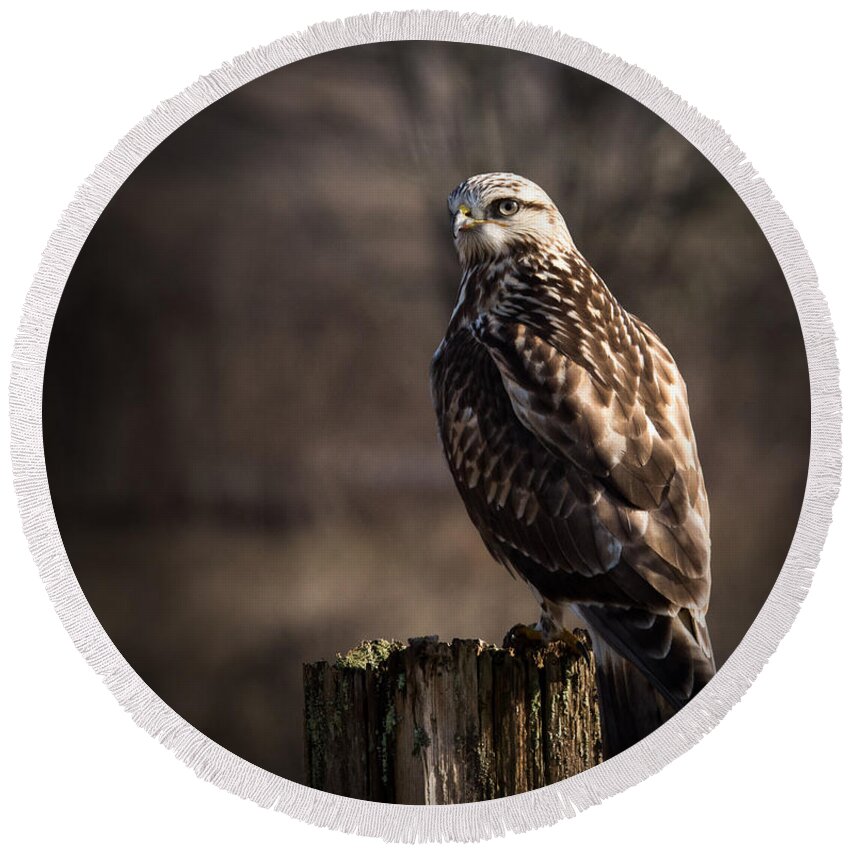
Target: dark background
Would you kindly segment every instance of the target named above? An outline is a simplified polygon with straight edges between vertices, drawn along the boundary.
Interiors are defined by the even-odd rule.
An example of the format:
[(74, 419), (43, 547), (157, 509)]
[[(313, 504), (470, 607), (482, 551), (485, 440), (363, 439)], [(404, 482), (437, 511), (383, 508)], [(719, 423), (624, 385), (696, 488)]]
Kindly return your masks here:
[(51, 492), (66, 550), (93, 609), (130, 665), (185, 719), (237, 754), (288, 778), (301, 779), (301, 664), (348, 648), (363, 639), (433, 634), (498, 640), (513, 623), (537, 618), (532, 596), (488, 557), (462, 507), (438, 448), (427, 371), (453, 305), (459, 275), (444, 202), (455, 183), (476, 172), (509, 169), (540, 183), (558, 204), (579, 247), (626, 307), (648, 322), (670, 347), (689, 385), (691, 409), (711, 502), (714, 587), (709, 622), (719, 662), (727, 657), (751, 623), (782, 565), (799, 514), (808, 460), (809, 410), (806, 359), (792, 298), (767, 242), (735, 192), (694, 148), (650, 111), (598, 80), (547, 60), (495, 48), (409, 41), (355, 48), (314, 57), (271, 73), (218, 101), (169, 137), (138, 168), (109, 205), (84, 246), (65, 290), (52, 334), (45, 379), (44, 438)]

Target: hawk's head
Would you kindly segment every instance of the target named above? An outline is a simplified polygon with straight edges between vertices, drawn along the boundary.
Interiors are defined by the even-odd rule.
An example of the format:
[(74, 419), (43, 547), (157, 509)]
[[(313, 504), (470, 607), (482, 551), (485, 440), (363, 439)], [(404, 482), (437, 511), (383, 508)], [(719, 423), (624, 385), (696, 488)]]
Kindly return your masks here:
[(547, 194), (536, 184), (515, 174), (497, 172), (477, 175), (469, 178), (457, 186), (450, 195), (448, 201), (455, 243), (462, 265), (467, 266), (496, 259), (517, 250), (537, 249), (568, 250), (573, 244), (567, 227), (559, 211)]

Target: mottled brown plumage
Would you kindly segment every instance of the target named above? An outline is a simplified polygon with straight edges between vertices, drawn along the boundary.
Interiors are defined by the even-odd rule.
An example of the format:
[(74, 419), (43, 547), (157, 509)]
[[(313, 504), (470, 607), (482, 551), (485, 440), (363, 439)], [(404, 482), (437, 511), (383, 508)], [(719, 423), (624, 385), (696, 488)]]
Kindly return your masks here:
[(715, 673), (705, 619), (710, 589), (709, 507), (689, 414), (685, 384), (668, 350), (648, 327), (624, 310), (576, 248), (557, 208), (539, 187), (513, 174), (484, 174), (463, 182), (448, 199), (456, 244), (463, 269), (458, 302), (432, 364), (432, 390), (444, 452), (467, 510), (492, 555), (531, 586), (543, 609), (539, 627), (548, 637), (558, 632), (567, 609), (573, 609), (614, 651), (636, 666), (675, 708), (683, 704)]

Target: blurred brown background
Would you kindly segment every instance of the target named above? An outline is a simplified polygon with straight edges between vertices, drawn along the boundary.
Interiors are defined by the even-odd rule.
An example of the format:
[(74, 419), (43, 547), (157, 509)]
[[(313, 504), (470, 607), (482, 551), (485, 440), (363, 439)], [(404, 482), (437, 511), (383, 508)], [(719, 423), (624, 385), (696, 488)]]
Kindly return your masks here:
[(461, 505), (439, 451), (428, 389), (428, 365), (451, 311), (459, 276), (444, 199), (457, 182), (478, 171), (513, 170), (541, 184), (559, 205), (578, 245), (626, 307), (648, 322), (668, 344), (685, 376), (712, 508), (714, 590), (709, 621), (719, 662), (727, 657), (751, 623), (782, 565), (798, 517), (808, 460), (809, 418), (807, 368), (795, 309), (776, 260), (742, 202), (708, 162), (652, 112), (599, 81), (544, 59), (486, 47), (410, 42), (354, 48), (319, 56), (276, 71), (220, 100), (172, 135), (135, 172), (105, 211), (78, 258), (56, 317), (44, 383), (45, 450), (55, 510), (70, 560), (97, 615), (125, 658), (179, 714), (229, 749), (283, 776), (301, 780), (301, 663), (347, 649), (362, 639), (432, 634), (499, 640), (513, 623), (537, 617), (531, 594), (489, 559)]

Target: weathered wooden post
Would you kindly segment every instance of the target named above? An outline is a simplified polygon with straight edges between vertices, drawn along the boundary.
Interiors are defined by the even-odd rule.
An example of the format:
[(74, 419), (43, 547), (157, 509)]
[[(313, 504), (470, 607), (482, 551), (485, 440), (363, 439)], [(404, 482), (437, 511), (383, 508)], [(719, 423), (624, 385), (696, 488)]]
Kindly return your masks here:
[(369, 641), (332, 661), (309, 663), (304, 666), (306, 776), (309, 785), (329, 792), (368, 800), (410, 804), (457, 803), (491, 799), (538, 788), (592, 767), (603, 759), (594, 658), (585, 632), (575, 632), (588, 652), (581, 655), (557, 642), (544, 648), (502, 649), (474, 640), (454, 640), (450, 645), (435, 638), (412, 639), (408, 642)]

